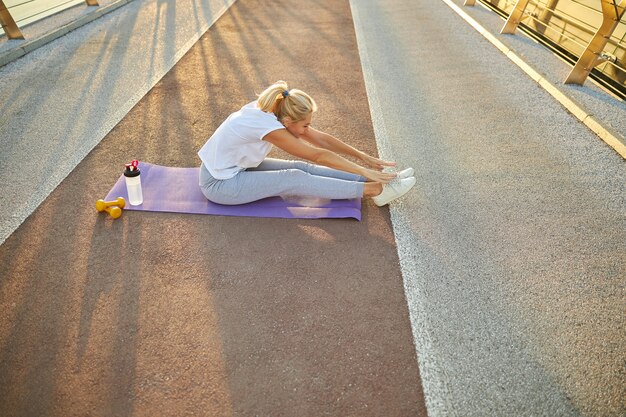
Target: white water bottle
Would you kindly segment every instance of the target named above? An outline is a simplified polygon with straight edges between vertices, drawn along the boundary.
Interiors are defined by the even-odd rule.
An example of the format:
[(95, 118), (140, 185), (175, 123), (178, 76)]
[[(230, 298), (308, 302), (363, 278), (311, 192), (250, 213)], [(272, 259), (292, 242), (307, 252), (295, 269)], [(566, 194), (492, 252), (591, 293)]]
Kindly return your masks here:
[(140, 171), (138, 168), (138, 160), (134, 160), (129, 164), (125, 164), (126, 168), (124, 172), (125, 180), (129, 202), (132, 205), (140, 205), (143, 201), (143, 197), (142, 193)]

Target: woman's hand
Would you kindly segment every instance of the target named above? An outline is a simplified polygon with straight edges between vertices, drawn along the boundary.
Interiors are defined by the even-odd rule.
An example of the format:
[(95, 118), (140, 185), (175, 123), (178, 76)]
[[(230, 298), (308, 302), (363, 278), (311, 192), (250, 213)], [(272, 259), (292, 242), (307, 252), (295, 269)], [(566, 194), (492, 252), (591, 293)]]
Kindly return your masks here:
[(373, 168), (379, 171), (381, 171), (386, 167), (392, 167), (396, 166), (396, 162), (387, 161), (364, 154), (361, 158), (364, 163)]
[(379, 182), (385, 184), (391, 181), (397, 177), (397, 173), (383, 172), (371, 169), (365, 169), (363, 175), (365, 177), (369, 180), (376, 182)]

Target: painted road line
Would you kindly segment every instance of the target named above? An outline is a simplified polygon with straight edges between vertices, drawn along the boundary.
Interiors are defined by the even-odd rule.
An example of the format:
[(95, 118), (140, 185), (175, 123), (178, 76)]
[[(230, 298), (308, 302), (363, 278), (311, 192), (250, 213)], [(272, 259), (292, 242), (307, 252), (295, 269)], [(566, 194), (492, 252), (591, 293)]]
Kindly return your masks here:
[[(410, 251), (411, 245), (407, 244), (408, 219), (401, 201), (390, 206), (390, 213), (400, 262), (404, 288), (413, 336), (426, 407), (429, 413), (433, 410), (444, 409), (451, 407), (447, 400), (450, 396), (444, 379), (437, 377), (445, 374), (445, 370), (438, 366), (439, 362), (430, 357), (430, 353), (434, 351), (427, 318), (428, 314), (421, 300), (425, 298), (419, 285), (408, 277), (416, 275), (411, 262), (407, 261), (411, 256)], [(367, 44), (364, 34), (367, 30), (366, 24), (361, 17), (358, 9), (351, 0), (350, 3), (367, 94), (375, 137), (379, 153), (382, 158), (394, 160), (396, 156), (390, 143), (382, 106), (381, 106), (375, 80), (376, 79), (367, 48)]]

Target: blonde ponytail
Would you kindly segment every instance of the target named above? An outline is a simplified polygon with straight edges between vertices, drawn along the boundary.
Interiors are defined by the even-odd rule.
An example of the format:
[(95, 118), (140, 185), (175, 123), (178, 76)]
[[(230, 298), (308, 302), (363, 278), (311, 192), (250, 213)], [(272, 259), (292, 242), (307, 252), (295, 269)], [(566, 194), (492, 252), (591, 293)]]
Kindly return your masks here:
[(317, 111), (317, 106), (315, 102), (309, 95), (302, 91), (297, 89), (289, 90), (287, 83), (281, 80), (273, 84), (260, 94), (257, 100), (258, 107), (263, 111), (275, 114), (278, 120), (282, 122), (285, 117), (289, 117), (294, 123), (304, 119), (308, 114)]

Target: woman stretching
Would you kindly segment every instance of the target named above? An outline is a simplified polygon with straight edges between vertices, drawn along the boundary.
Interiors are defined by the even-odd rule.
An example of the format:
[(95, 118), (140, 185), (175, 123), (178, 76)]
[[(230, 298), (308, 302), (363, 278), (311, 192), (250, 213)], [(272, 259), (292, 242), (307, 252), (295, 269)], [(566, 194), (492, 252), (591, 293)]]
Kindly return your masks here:
[[(295, 89), (289, 90), (285, 81), (278, 81), (261, 93), (256, 101), (248, 104), (227, 118), (198, 152), (201, 162), (199, 185), (207, 199), (218, 204), (233, 205), (246, 203), (273, 196), (292, 195), (330, 199), (343, 199), (371, 197), (376, 205), (382, 206), (403, 195), (412, 188), (416, 181), (411, 167), (397, 173), (381, 171), (386, 167), (392, 167), (397, 164), (370, 156), (346, 144), (330, 135), (319, 131), (310, 126), (313, 113), (317, 110), (317, 105), (311, 97), (302, 91)], [(266, 158), (273, 145), (296, 157), (313, 163)], [(369, 169), (344, 158), (340, 154), (356, 157)]]

